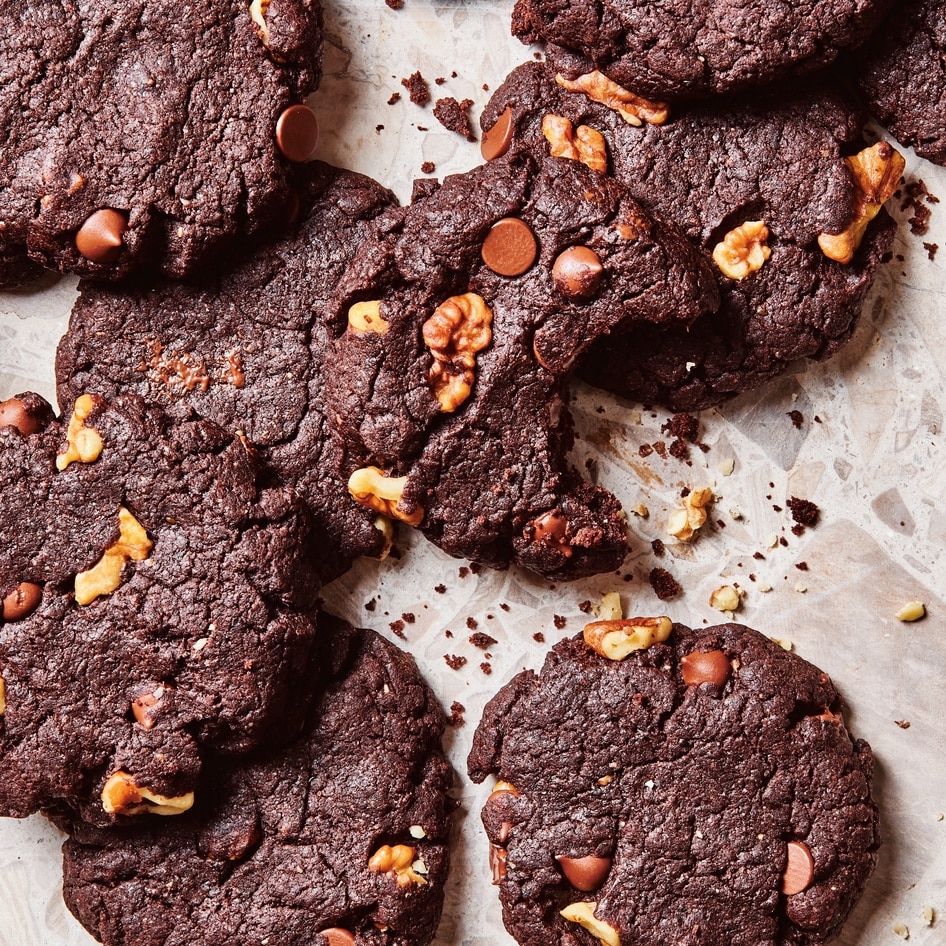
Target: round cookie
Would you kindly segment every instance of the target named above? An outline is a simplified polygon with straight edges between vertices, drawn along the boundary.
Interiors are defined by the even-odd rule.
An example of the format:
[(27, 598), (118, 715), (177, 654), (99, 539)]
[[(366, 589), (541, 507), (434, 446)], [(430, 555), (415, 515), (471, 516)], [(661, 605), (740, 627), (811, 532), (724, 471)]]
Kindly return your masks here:
[(369, 178), (314, 161), (298, 173), (298, 222), (280, 242), (251, 247), (226, 273), (211, 273), (183, 284), (139, 278), (111, 287), (84, 280), (56, 358), (59, 400), (68, 402), (87, 390), (110, 396), (130, 390), (162, 405), (184, 405), (231, 430), (240, 430), (263, 452), (271, 467), (309, 506), (319, 526), (311, 552), (325, 581), (339, 575), (358, 555), (381, 555), (386, 539), (375, 525), (377, 515), (351, 502), (346, 487), (345, 446), (327, 422), (323, 407), (324, 361), (327, 340), (322, 318), (327, 300), (365, 234), (366, 223), (394, 202), (391, 194)]
[(309, 696), (317, 580), (306, 553), (311, 523), (301, 503), (284, 488), (261, 488), (262, 467), (251, 445), (208, 421), (182, 416), (175, 420), (131, 394), (108, 401), (86, 395), (77, 400), (72, 417), (56, 422), (48, 405), (34, 394), (0, 403), (0, 681), (0, 813), (21, 818), (41, 808), (68, 805), (96, 823), (145, 812), (172, 815), (188, 808), (207, 751), (242, 753), (266, 743), (291, 738), (303, 721)]
[(830, 940), (848, 916), (874, 867), (879, 840), (877, 811), (870, 794), (873, 760), (868, 744), (850, 737), (843, 722), (840, 697), (826, 674), (751, 629), (733, 623), (693, 630), (662, 617), (589, 624), (582, 637), (563, 641), (551, 650), (540, 673), (521, 672), (490, 701), (478, 726), (468, 764), (472, 779), (500, 778), (482, 813), (507, 929), (524, 946), (633, 943), (637, 946), (724, 943), (734, 946), (805, 946)]
[(627, 552), (625, 519), (615, 498), (603, 488), (584, 482), (566, 458), (573, 439), (565, 385), (569, 366), (592, 339), (628, 321), (689, 322), (717, 302), (712, 277), (694, 249), (672, 228), (649, 220), (621, 186), (575, 162), (521, 155), (454, 176), (398, 214), (380, 218), (343, 279), (330, 307), (334, 370), (325, 383), (329, 409), (350, 447), (349, 490), (358, 501), (417, 527), (445, 552), (497, 567), (518, 563), (549, 577), (571, 578), (617, 568)]
[(318, 0), (204, 0), (198, 17), (182, 12), (179, 4), (139, 0), (37, 0), (26, 17), (14, 0), (1, 0), (2, 22), (15, 24), (0, 40), (0, 256), (27, 252), (34, 261), (51, 268), (112, 279), (146, 263), (177, 277), (192, 271), (236, 239), (285, 218), (293, 164), (311, 155), (317, 134), (314, 115), (302, 102), (318, 83), (321, 67), (322, 18)]
[[(633, 126), (614, 109), (561, 86), (554, 73), (539, 63), (518, 67), (495, 93), (483, 114), (488, 153), (504, 144), (513, 150), (577, 155), (568, 142), (582, 127), (604, 135), (607, 147), (606, 170), (621, 180), (647, 209), (677, 222), (712, 261), (722, 295), (719, 310), (687, 327), (637, 326), (621, 338), (601, 339), (583, 358), (578, 372), (590, 383), (647, 403), (661, 402), (675, 410), (697, 410), (756, 387), (787, 370), (796, 358), (829, 358), (849, 339), (878, 266), (889, 250), (895, 225), (878, 204), (898, 186), (903, 160), (884, 143), (867, 150), (860, 114), (839, 92), (812, 84), (672, 109), (664, 125)], [(742, 226), (761, 223), (767, 228), (755, 261), (714, 256), (739, 238)], [(548, 128), (552, 120), (568, 124), (567, 134)], [(743, 237), (742, 248), (748, 257), (756, 239)], [(859, 224), (867, 226), (857, 246)], [(864, 210), (878, 214), (868, 223)], [(733, 263), (750, 262), (741, 272)]]
[(902, 143), (913, 147), (919, 155), (941, 165), (946, 165), (946, 4), (941, 0), (906, 0), (898, 5), (877, 32), (858, 54), (858, 83), (875, 117)]
[[(894, 0), (814, 0), (808, 4), (732, 3), (727, 0), (605, 0), (599, 4), (590, 0), (516, 0), (511, 30), (523, 43), (546, 42), (579, 57), (569, 78), (600, 71), (627, 91), (652, 98), (672, 100), (728, 92), (811, 71), (834, 62), (839, 52), (862, 43), (891, 7)], [(558, 49), (549, 50), (552, 61), (558, 59)]]
[[(64, 848), (64, 896), (71, 911), (105, 946), (228, 946), (235, 941), (281, 946), (368, 946), (425, 946), (433, 937), (441, 912), (448, 865), (451, 770), (441, 751), (444, 716), (409, 656), (375, 634), (336, 622), (322, 630), (325, 657), (322, 690), (303, 735), (287, 750), (258, 757), (248, 765), (222, 765), (207, 777), (193, 812), (172, 821), (103, 830), (76, 823)], [(383, 847), (394, 848), (399, 871), (386, 867)]]

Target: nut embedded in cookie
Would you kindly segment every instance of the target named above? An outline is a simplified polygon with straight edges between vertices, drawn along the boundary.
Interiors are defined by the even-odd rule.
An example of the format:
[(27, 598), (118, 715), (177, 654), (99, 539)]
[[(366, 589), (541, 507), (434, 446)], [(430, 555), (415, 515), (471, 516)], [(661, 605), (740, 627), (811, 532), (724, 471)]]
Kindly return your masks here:
[(597, 131), (585, 125), (579, 125), (577, 129), (573, 129), (572, 122), (567, 118), (549, 113), (544, 116), (542, 122), (542, 132), (549, 144), (551, 156), (580, 161), (590, 168), (603, 173), (607, 173), (607, 154), (604, 137)]
[(148, 788), (138, 785), (133, 776), (126, 771), (120, 770), (110, 776), (103, 787), (101, 797), (104, 810), (110, 815), (134, 815), (146, 813), (163, 816), (174, 816), (184, 813), (193, 807), (195, 797), (193, 791), (177, 797), (168, 797), (152, 792)]
[(570, 81), (560, 74), (556, 76), (556, 82), (568, 91), (581, 92), (594, 101), (603, 104), (620, 114), (624, 121), (633, 126), (640, 126), (644, 123), (660, 125), (666, 122), (669, 116), (669, 109), (665, 103), (650, 101), (622, 87), (599, 71), (596, 70)]
[(348, 480), (348, 489), (355, 501), (387, 516), (401, 520), (413, 526), (417, 526), (423, 521), (424, 509), (418, 506), (409, 511), (401, 510), (400, 505), (408, 477), (387, 477), (379, 467), (370, 466), (354, 471)]

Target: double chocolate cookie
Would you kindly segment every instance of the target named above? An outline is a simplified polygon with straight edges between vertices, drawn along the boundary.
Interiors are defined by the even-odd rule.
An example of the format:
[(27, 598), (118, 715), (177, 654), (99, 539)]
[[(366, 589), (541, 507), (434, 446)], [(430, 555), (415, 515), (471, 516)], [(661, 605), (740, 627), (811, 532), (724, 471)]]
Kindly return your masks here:
[(406, 209), (380, 218), (343, 279), (330, 309), (334, 369), (325, 386), (329, 409), (351, 448), (349, 489), (355, 501), (416, 527), (448, 553), (500, 568), (515, 562), (550, 577), (572, 578), (617, 567), (627, 552), (626, 526), (618, 501), (606, 490), (583, 481), (566, 457), (572, 438), (566, 383), (568, 368), (593, 339), (627, 323), (688, 323), (717, 302), (712, 276), (698, 254), (674, 228), (651, 221), (623, 187), (576, 162), (519, 155), (453, 177)]
[(918, 154), (940, 165), (946, 165), (946, 4), (941, 0), (905, 0), (899, 3), (880, 29), (859, 53), (859, 84), (875, 117), (902, 143), (914, 147)]
[(0, 405), (0, 813), (21, 818), (39, 809), (69, 805), (89, 821), (104, 822), (139, 813), (176, 814), (190, 807), (206, 752), (242, 753), (269, 741), (291, 738), (303, 721), (309, 697), (317, 579), (306, 556), (310, 525), (304, 506), (283, 488), (261, 489), (262, 467), (251, 445), (208, 421), (184, 416), (175, 421), (132, 394), (106, 401), (86, 394), (77, 400), (71, 417), (56, 422), (48, 405), (36, 395), (25, 395)]
[(364, 176), (313, 161), (298, 174), (298, 222), (280, 242), (253, 247), (228, 271), (185, 283), (170, 283), (138, 278), (113, 287), (84, 281), (57, 356), (58, 394), (64, 403), (89, 390), (111, 396), (130, 390), (171, 409), (190, 408), (231, 430), (242, 432), (261, 449), (272, 468), (307, 503), (320, 526), (311, 553), (326, 581), (342, 572), (357, 555), (381, 555), (386, 539), (375, 525), (378, 515), (352, 502), (346, 488), (346, 447), (327, 422), (323, 392), (327, 339), (323, 319), (326, 302), (364, 236), (367, 222), (393, 203), (392, 194)]
[(569, 78), (600, 72), (630, 92), (651, 97), (673, 99), (728, 92), (821, 67), (833, 62), (840, 51), (860, 44), (890, 8), (894, 0), (814, 0), (806, 4), (733, 3), (726, 0), (578, 0), (516, 0), (511, 31), (525, 43), (544, 42), (563, 47), (582, 58)]
[(424, 946), (433, 938), (442, 906), (447, 871), (451, 773), (440, 746), (445, 717), (409, 657), (376, 635), (334, 622), (322, 630), (325, 669), (318, 677), (323, 688), (303, 735), (287, 750), (258, 757), (245, 766), (223, 764), (208, 775), (193, 811), (175, 820), (101, 830), (76, 822), (64, 847), (64, 896), (69, 907), (91, 933), (108, 946), (229, 946), (235, 941), (300, 946), (316, 943), (326, 946)]
[(482, 813), (507, 929), (524, 946), (587, 944), (782, 946), (823, 943), (837, 933), (863, 889), (874, 866), (879, 841), (877, 810), (871, 798), (872, 756), (868, 744), (851, 738), (844, 725), (840, 697), (826, 674), (751, 629), (734, 624), (692, 630), (662, 617), (592, 623), (579, 638), (563, 641), (551, 650), (540, 673), (521, 672), (490, 701), (475, 734), (468, 769), (475, 782), (494, 774), (499, 780)]
[[(318, 83), (321, 66), (322, 21), (319, 0), (204, 0), (197, 15), (177, 4), (147, 0), (35, 0), (26, 15), (15, 0), (1, 0), (0, 19), (6, 25), (0, 43), (0, 257), (26, 256), (47, 267), (112, 278), (146, 262), (176, 276), (189, 272), (235, 238), (286, 219), (293, 164), (311, 157), (318, 136), (315, 116), (302, 102)], [(4, 286), (23, 279), (22, 265), (13, 273), (0, 271)]]
[[(571, 90), (564, 78), (540, 63), (517, 67), (495, 94), (483, 114), (484, 155), (521, 150), (560, 155), (590, 164), (617, 177), (648, 210), (677, 222), (712, 262), (722, 298), (720, 309), (688, 326), (638, 325), (622, 335), (597, 341), (583, 358), (579, 371), (588, 382), (647, 403), (661, 402), (677, 410), (696, 410), (760, 385), (789, 368), (800, 357), (827, 358), (849, 339), (876, 271), (891, 243), (894, 225), (881, 206), (898, 185), (904, 160), (884, 142), (867, 148), (858, 111), (837, 91), (817, 84), (675, 108), (663, 116), (663, 124), (631, 123), (641, 111), (635, 104), (613, 99), (599, 102), (589, 91)], [(602, 140), (595, 149), (586, 144), (597, 136)]]

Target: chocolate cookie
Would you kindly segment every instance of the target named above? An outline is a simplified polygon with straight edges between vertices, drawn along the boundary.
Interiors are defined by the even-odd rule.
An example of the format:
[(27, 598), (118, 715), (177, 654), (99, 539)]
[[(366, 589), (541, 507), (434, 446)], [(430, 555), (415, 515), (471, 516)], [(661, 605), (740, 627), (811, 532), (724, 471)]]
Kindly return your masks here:
[[(591, 162), (619, 178), (648, 210), (678, 222), (713, 262), (723, 300), (718, 311), (687, 327), (640, 325), (623, 336), (598, 341), (581, 361), (580, 372), (588, 382), (647, 403), (661, 402), (676, 410), (696, 410), (760, 385), (789, 368), (800, 357), (827, 358), (849, 339), (875, 272), (890, 247), (894, 225), (880, 206), (897, 186), (904, 162), (886, 143), (867, 148), (858, 111), (837, 92), (816, 85), (675, 108), (662, 125), (631, 125), (628, 103), (602, 104), (583, 93), (567, 90), (543, 64), (529, 64), (517, 68), (494, 95), (483, 114), (484, 156), (508, 149), (557, 154)], [(602, 134), (607, 156), (603, 162), (579, 139)]]
[(251, 446), (209, 421), (182, 417), (177, 422), (132, 394), (111, 400), (82, 395), (71, 416), (57, 422), (41, 397), (26, 395), (0, 404), (0, 659), (0, 814), (22, 817), (42, 807), (69, 805), (96, 822), (144, 812), (173, 815), (189, 807), (206, 751), (243, 752), (299, 731), (309, 695), (317, 581), (305, 553), (310, 525), (302, 504), (283, 488), (260, 489), (261, 467)]
[(105, 946), (228, 946), (236, 941), (287, 946), (376, 944), (390, 946), (423, 946), (433, 938), (442, 906), (447, 871), (451, 773), (440, 746), (445, 717), (409, 657), (371, 631), (356, 631), (340, 622), (321, 630), (326, 642), (322, 693), (303, 736), (286, 751), (259, 757), (248, 765), (222, 765), (207, 777), (193, 811), (175, 820), (104, 830), (77, 823), (64, 847), (64, 894), (68, 907)]
[(552, 649), (540, 674), (521, 672), (490, 701), (475, 734), (468, 769), (475, 782), (494, 774), (499, 780), (482, 813), (507, 929), (522, 944), (725, 944), (736, 946), (800, 946), (825, 942), (839, 930), (865, 885), (875, 863), (879, 843), (877, 811), (870, 794), (873, 760), (868, 744), (850, 737), (843, 722), (840, 697), (826, 674), (751, 629), (733, 623), (693, 630), (662, 617), (589, 624), (582, 637), (564, 641)]
[(176, 276), (192, 271), (234, 239), (285, 218), (293, 163), (310, 158), (318, 133), (314, 115), (302, 102), (318, 83), (321, 66), (321, 10), (317, 0), (204, 0), (196, 17), (176, 4), (143, 0), (36, 0), (23, 16), (20, 3), (2, 0), (0, 18), (7, 25), (0, 43), (0, 256), (28, 251), (31, 259), (48, 267), (112, 278), (146, 262)]
[(566, 459), (572, 436), (566, 385), (567, 369), (593, 338), (629, 321), (685, 324), (716, 303), (713, 279), (693, 248), (672, 228), (649, 220), (621, 185), (574, 162), (521, 155), (453, 177), (405, 210), (382, 218), (356, 256), (330, 307), (334, 369), (325, 386), (329, 408), (351, 447), (349, 489), (358, 502), (412, 524), (448, 553), (501, 568), (513, 561), (553, 578), (572, 578), (617, 567), (627, 552), (625, 521), (617, 500), (603, 488), (584, 482)]
[(590, 0), (516, 0), (511, 30), (523, 43), (544, 42), (556, 45), (582, 57), (570, 78), (599, 71), (633, 94), (672, 100), (737, 90), (791, 75), (798, 75), (832, 63), (840, 51), (860, 44), (890, 8), (894, 0), (814, 0), (808, 4), (733, 3), (722, 0), (605, 0), (599, 4)]
[(882, 27), (863, 48), (858, 56), (859, 84), (875, 117), (904, 144), (914, 147), (918, 154), (940, 165), (946, 165), (946, 4), (941, 0), (905, 0), (897, 5)]
[(299, 222), (281, 242), (251, 247), (227, 274), (209, 274), (196, 281), (172, 284), (139, 278), (110, 288), (84, 280), (57, 357), (58, 394), (64, 403), (89, 390), (111, 396), (130, 389), (162, 405), (185, 405), (232, 430), (240, 430), (261, 449), (274, 470), (309, 506), (321, 526), (313, 552), (325, 580), (340, 574), (357, 555), (381, 555), (385, 539), (374, 523), (377, 515), (351, 502), (346, 487), (345, 446), (328, 425), (323, 407), (324, 357), (327, 341), (322, 316), (327, 300), (364, 235), (366, 223), (394, 201), (392, 195), (367, 177), (314, 162), (299, 173)]

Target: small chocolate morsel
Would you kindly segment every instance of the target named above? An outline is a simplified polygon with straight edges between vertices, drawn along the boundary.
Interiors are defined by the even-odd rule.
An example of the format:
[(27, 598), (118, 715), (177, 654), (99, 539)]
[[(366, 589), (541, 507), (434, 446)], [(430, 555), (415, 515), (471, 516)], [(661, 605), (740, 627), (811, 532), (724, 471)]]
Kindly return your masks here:
[(697, 685), (708, 682), (720, 687), (725, 683), (731, 672), (731, 664), (726, 654), (718, 650), (705, 652), (695, 651), (685, 655), (681, 659), (681, 671), (684, 682), (689, 686)]
[(290, 162), (304, 162), (311, 158), (315, 151), (319, 138), (318, 121), (313, 111), (305, 105), (297, 104), (289, 107), (282, 112), (276, 124), (276, 140), (279, 150)]
[(11, 426), (17, 428), (23, 435), (28, 436), (39, 431), (43, 425), (39, 418), (31, 414), (24, 402), (18, 398), (11, 398), (0, 403), (0, 428)]
[(533, 536), (536, 541), (544, 541), (556, 546), (567, 557), (572, 556), (572, 549), (566, 538), (568, 522), (565, 517), (553, 511), (549, 511), (533, 522)]
[(3, 598), (1, 614), (4, 621), (13, 621), (20, 620), (30, 615), (39, 605), (42, 595), (42, 587), (30, 582), (22, 582), (11, 591)]
[(77, 231), (75, 238), (75, 244), (79, 253), (91, 262), (102, 264), (114, 263), (120, 254), (124, 235), (128, 227), (128, 219), (126, 214), (120, 211), (104, 207), (94, 212)]
[(492, 876), (492, 885), (499, 885), (505, 877), (506, 873), (506, 866), (507, 852), (505, 848), (497, 844), (490, 843), (489, 850), (489, 864)]
[(507, 107), (488, 131), (484, 131), (481, 141), (481, 155), (486, 162), (507, 154), (512, 141), (513, 131), (511, 116), (511, 107)]
[(320, 931), (318, 935), (324, 939), (328, 946), (354, 946), (356, 941), (354, 935), (348, 930), (341, 928), (330, 928)]
[(808, 846), (801, 842), (791, 841), (787, 843), (787, 863), (783, 873), (781, 890), (783, 894), (790, 896), (804, 891), (810, 884), (814, 876), (814, 861)]
[(563, 251), (553, 263), (552, 274), (555, 287), (567, 298), (587, 299), (593, 297), (599, 289), (603, 274), (603, 267), (599, 256), (590, 248), (583, 246), (574, 246)]
[(519, 218), (507, 217), (498, 221), (492, 227), (483, 243), (481, 252), (484, 263), (493, 271), (500, 275), (511, 277), (521, 275), (533, 265), (538, 255), (538, 245), (535, 235), (529, 226)]
[(555, 856), (565, 877), (573, 887), (582, 892), (590, 892), (596, 890), (603, 884), (611, 869), (612, 861), (610, 857), (600, 857), (593, 855), (588, 855), (578, 858), (574, 858), (563, 856)]

